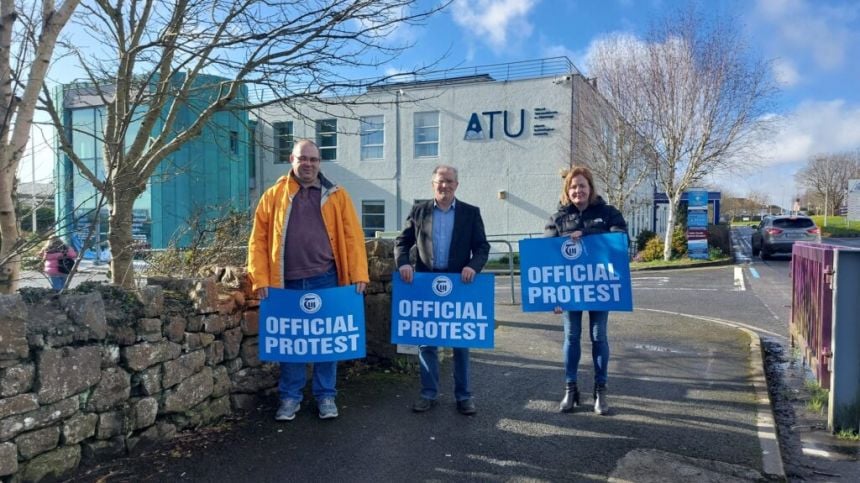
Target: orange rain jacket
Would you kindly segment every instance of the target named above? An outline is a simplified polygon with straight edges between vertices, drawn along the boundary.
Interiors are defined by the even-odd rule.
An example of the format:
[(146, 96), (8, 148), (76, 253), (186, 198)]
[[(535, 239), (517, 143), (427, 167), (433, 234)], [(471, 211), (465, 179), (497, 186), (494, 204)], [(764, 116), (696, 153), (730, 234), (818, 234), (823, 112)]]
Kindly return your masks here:
[[(248, 247), (248, 271), (254, 290), (265, 287), (284, 288), (283, 272), (285, 243), (292, 199), (301, 187), (290, 171), (286, 176), (280, 177), (276, 183), (264, 193), (258, 204)], [(320, 173), (322, 217), (330, 240), (336, 264), (339, 286), (369, 281), (367, 259), (363, 232), (351, 199), (345, 189), (334, 184)]]

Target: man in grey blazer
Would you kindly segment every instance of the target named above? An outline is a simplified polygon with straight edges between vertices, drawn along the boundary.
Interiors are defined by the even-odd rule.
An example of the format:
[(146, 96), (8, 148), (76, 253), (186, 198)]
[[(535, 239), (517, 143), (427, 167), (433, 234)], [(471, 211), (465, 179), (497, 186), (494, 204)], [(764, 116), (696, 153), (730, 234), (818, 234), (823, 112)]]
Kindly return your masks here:
[[(414, 271), (459, 273), (464, 283), (471, 283), (488, 260), (489, 248), (479, 208), (456, 199), (455, 192), (458, 186), (457, 170), (454, 166), (440, 165), (433, 170), (432, 184), (435, 199), (414, 205), (406, 221), (405, 227), (396, 240), (395, 257), (401, 278), (407, 283), (412, 283)], [(435, 406), (438, 392), (439, 370), (437, 346), (419, 346), (420, 376), (422, 387), (420, 397), (412, 406), (414, 412), (425, 412)], [(476, 414), (469, 383), (469, 350), (465, 348), (454, 348), (454, 366), (455, 396), (458, 411), (466, 416)], [(414, 270), (410, 262), (410, 249), (416, 245), (418, 254)]]

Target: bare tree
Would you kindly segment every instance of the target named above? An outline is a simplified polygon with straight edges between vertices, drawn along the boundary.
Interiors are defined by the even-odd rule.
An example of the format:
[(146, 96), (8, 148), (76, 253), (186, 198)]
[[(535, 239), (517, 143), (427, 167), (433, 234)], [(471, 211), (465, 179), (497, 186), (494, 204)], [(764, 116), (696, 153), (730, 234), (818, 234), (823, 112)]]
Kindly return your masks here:
[(813, 157), (795, 176), (795, 182), (807, 190), (807, 194), (814, 198), (824, 206), (825, 213), (834, 214), (845, 203), (849, 179), (860, 178), (860, 150), (857, 151), (833, 154), (820, 154)]
[(641, 123), (643, 113), (640, 106), (624, 91), (625, 85), (624, 79), (628, 66), (626, 58), (617, 54), (621, 52), (635, 52), (636, 44), (631, 37), (623, 35), (612, 35), (599, 43), (591, 54), (587, 67), (591, 78), (585, 88), (578, 90), (577, 102), (580, 117), (575, 124), (578, 134), (583, 142), (578, 143), (580, 152), (603, 188), (602, 193), (608, 202), (623, 212), (635, 201), (635, 194), (642, 183), (653, 175), (651, 168), (655, 154), (645, 138), (636, 131), (637, 124)]
[(657, 188), (665, 192), (669, 201), (664, 256), (667, 261), (671, 255), (671, 238), (681, 196), (689, 187), (700, 183), (711, 173), (731, 169), (750, 159), (755, 142), (767, 126), (765, 113), (776, 90), (767, 63), (755, 58), (744, 42), (733, 21), (719, 18), (705, 20), (692, 10), (662, 20), (651, 29), (646, 42), (637, 44), (634, 49), (617, 50), (610, 56), (623, 66), (623, 73), (598, 82), (603, 85), (612, 82), (618, 83), (611, 88), (619, 94), (616, 103), (630, 104), (623, 111), (633, 113), (629, 121), (657, 154), (653, 166)]
[(0, 293), (10, 293), (16, 291), (20, 268), (20, 235), (15, 211), (16, 177), (18, 166), (28, 142), (39, 92), (42, 87), (52, 59), (58, 36), (79, 4), (79, 0), (64, 0), (57, 5), (54, 0), (43, 0), (39, 2), (17, 2), (13, 0), (0, 0), (0, 237)]
[[(390, 36), (397, 27), (421, 22), (445, 6), (446, 2), (421, 10), (418, 0), (322, 0), (311, 2), (288, 0), (139, 0), (134, 2), (85, 0), (78, 20), (87, 39), (74, 44), (92, 45), (88, 51), (76, 53), (98, 104), (104, 106), (103, 157), (105, 175), (98, 176), (80, 160), (62, 129), (58, 129), (62, 149), (86, 179), (107, 198), (110, 208), (109, 235), (112, 282), (126, 286), (133, 286), (132, 245), (132, 207), (159, 164), (188, 141), (198, 136), (216, 113), (228, 110), (245, 110), (275, 103), (291, 108), (302, 100), (336, 103), (338, 94), (355, 93), (358, 87), (368, 87), (348, 79), (363, 68), (384, 66), (409, 45), (391, 43)], [(177, 120), (180, 108), (192, 101), (199, 113), (187, 124)], [(61, 117), (50, 100), (46, 104), (56, 126), (62, 126)]]
[(745, 215), (750, 216), (758, 216), (765, 213), (769, 213), (771, 209), (768, 198), (766, 194), (754, 191), (750, 191), (744, 196), (740, 196), (736, 193), (728, 189), (723, 188), (721, 195), (721, 214), (729, 221)]

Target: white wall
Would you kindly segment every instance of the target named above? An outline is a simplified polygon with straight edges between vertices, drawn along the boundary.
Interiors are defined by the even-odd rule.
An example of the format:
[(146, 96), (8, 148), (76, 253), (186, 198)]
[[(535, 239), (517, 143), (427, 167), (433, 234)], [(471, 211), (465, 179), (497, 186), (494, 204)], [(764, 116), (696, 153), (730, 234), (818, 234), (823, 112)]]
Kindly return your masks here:
[[(488, 235), (542, 233), (545, 221), (556, 208), (561, 185), (559, 170), (569, 164), (571, 108), (571, 83), (546, 78), (506, 82), (490, 82), (404, 89), (400, 95), (401, 169), (401, 211), (398, 217), (396, 206), (396, 135), (397, 93), (379, 92), (371, 94), (376, 105), (324, 107), (327, 112), (338, 118), (338, 160), (323, 163), (322, 169), (325, 174), (348, 189), (359, 211), (363, 200), (386, 200), (386, 231), (400, 229), (414, 199), (432, 198), (431, 173), (437, 164), (452, 164), (458, 168), (460, 184), (457, 194), (458, 198), (481, 208)], [(415, 158), (413, 150), (413, 113), (425, 111), (440, 111), (439, 156), (427, 158)], [(360, 161), (359, 116), (377, 114), (385, 115), (385, 159)], [(271, 122), (293, 119), (295, 136), (313, 138), (315, 134), (312, 121), (304, 121), (278, 107), (271, 107), (259, 112), (265, 144), (272, 145)], [(269, 186), (290, 168), (288, 164), (272, 164), (273, 153), (258, 148), (259, 155), (264, 158), (258, 170), (263, 186)], [(520, 130), (520, 109), (525, 109), (525, 126), (520, 137), (509, 137), (504, 134), (502, 113), (494, 116), (493, 139), (489, 139), (489, 116), (481, 113), (488, 111), (509, 111), (509, 130), (513, 134)], [(472, 112), (479, 114), (485, 140), (465, 141), (464, 137)], [(535, 108), (544, 108), (558, 112), (554, 119), (535, 120)], [(534, 124), (544, 124), (555, 129), (547, 136), (534, 136)], [(298, 109), (312, 120), (333, 116), (316, 112), (306, 106)], [(499, 191), (506, 191), (506, 200), (499, 199)]]

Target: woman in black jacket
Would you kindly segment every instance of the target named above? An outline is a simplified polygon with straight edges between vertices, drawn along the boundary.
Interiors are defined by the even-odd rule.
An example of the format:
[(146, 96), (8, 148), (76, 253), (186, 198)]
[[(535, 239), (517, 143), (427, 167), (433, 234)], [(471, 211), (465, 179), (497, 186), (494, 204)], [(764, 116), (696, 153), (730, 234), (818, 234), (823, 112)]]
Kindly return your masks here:
[[(564, 181), (558, 210), (550, 219), (544, 230), (544, 237), (569, 236), (573, 241), (588, 235), (611, 232), (626, 232), (627, 225), (621, 213), (596, 194), (592, 174), (587, 167), (577, 166), (563, 173)], [(563, 314), (564, 332), (565, 336), (563, 346), (565, 369), (565, 394), (559, 408), (561, 412), (570, 412), (580, 404), (579, 393), (577, 385), (577, 371), (581, 353), (580, 341), (582, 320), (582, 311), (563, 311), (560, 307), (556, 307), (554, 313)], [(592, 345), (592, 356), (594, 364), (594, 411), (598, 414), (606, 414), (609, 409), (606, 395), (607, 369), (609, 358), (609, 347), (607, 335), (608, 311), (589, 311), (590, 337)]]

